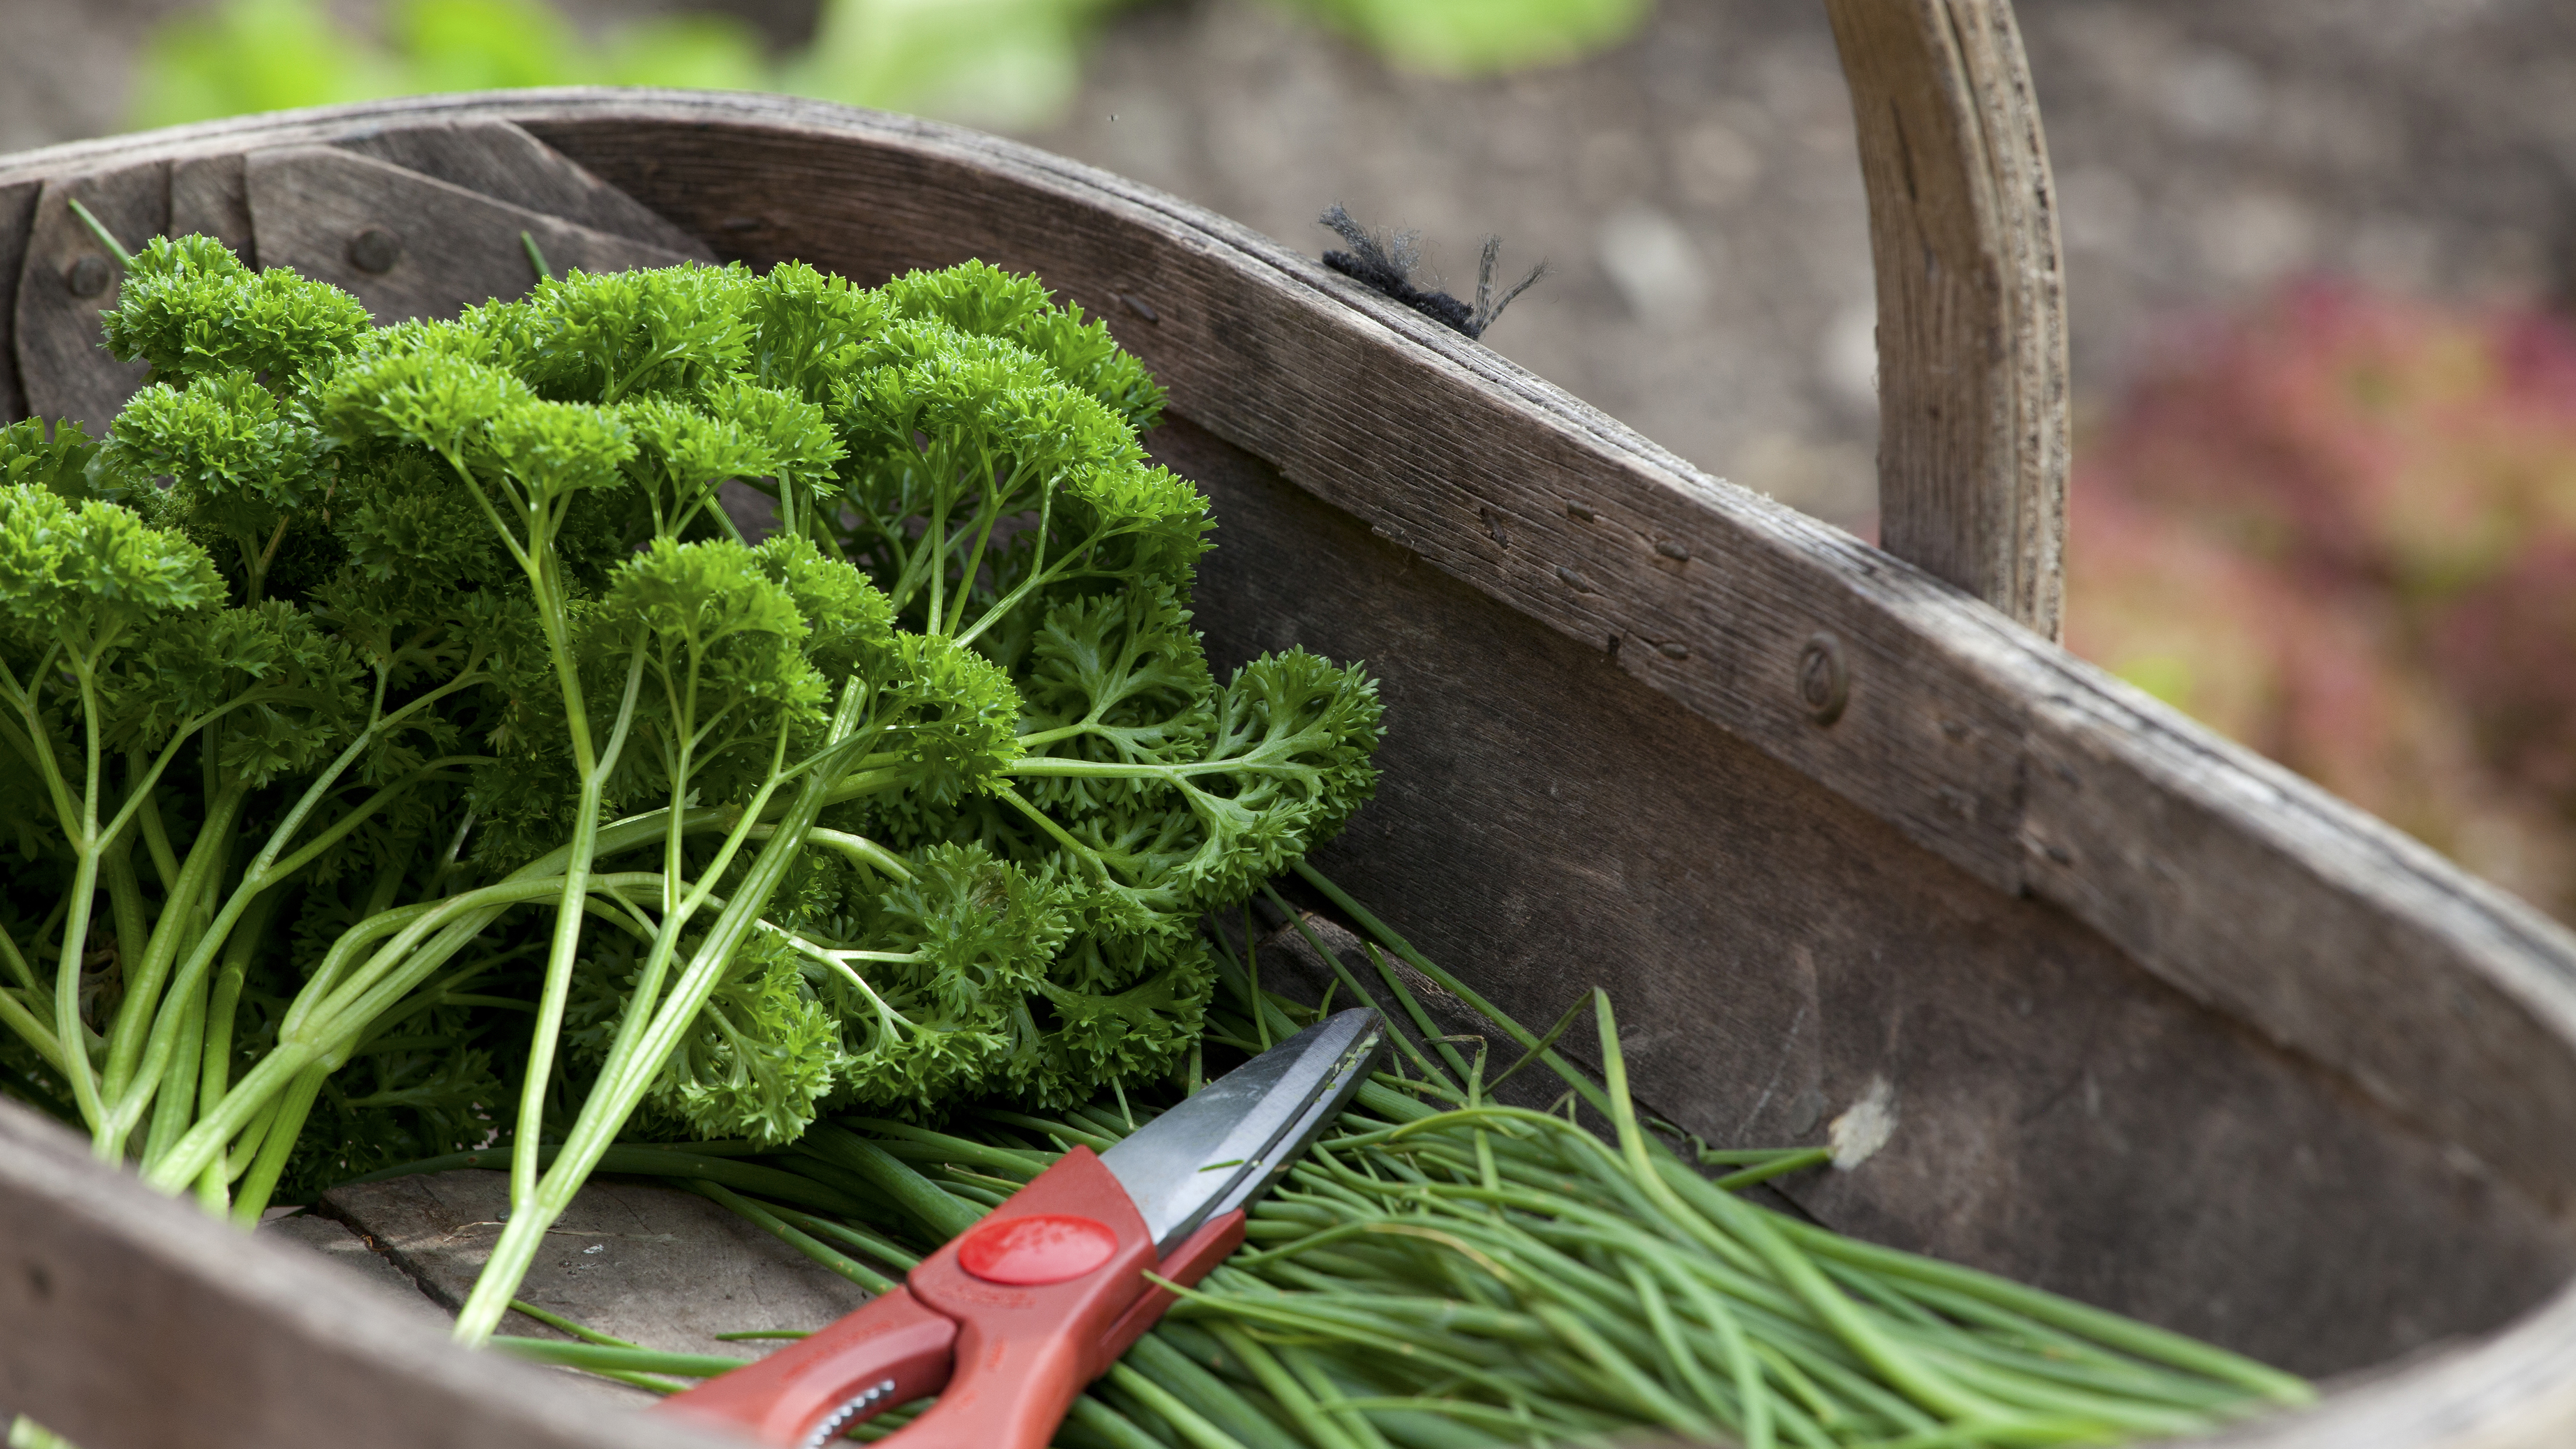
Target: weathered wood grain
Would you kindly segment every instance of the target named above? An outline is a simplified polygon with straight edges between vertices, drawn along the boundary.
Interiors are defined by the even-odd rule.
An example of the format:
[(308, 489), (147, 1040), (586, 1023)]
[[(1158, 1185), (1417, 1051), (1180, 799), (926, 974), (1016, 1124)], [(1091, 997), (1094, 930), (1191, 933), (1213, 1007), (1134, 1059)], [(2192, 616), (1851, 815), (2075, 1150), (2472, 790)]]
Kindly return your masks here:
[(2069, 436), (2063, 269), (2053, 183), (2028, 69), (2010, 6), (2002, 0), (1827, 0), (1855, 113), (1861, 167), (1869, 200), (1878, 307), (1880, 532), (1884, 548), (1979, 597), (2052, 641), (2060, 636)]
[[(536, 237), (551, 266), (609, 270), (713, 258), (704, 245), (508, 122), (422, 118), (412, 124), (343, 126), (332, 132), (327, 150), (287, 134), (274, 146), (193, 147), (131, 167), (107, 166), (91, 176), (53, 179), (91, 206), (130, 249), (154, 234), (209, 233), (256, 265), (285, 265), (357, 293), (380, 319), (446, 314), (489, 297), (521, 295), (535, 280), (517, 237), (524, 228)], [(0, 222), (0, 269), (14, 344), (0, 356), (0, 416), (72, 417), (99, 433), (144, 373), (141, 366), (118, 364), (100, 349), (96, 314), (115, 303), (115, 286), (87, 299), (72, 296), (65, 281), (82, 256), (105, 255), (42, 181), (30, 179), (0, 193), (0, 215), (24, 207), (25, 218)], [(400, 258), (387, 273), (370, 273), (351, 264), (354, 233), (379, 224), (403, 240)]]
[(259, 266), (246, 187), (244, 159), (238, 154), (175, 158), (170, 170), (168, 232), (174, 237), (200, 233), (216, 237), (248, 265)]
[(46, 180), (36, 203), (13, 306), (12, 339), (25, 406), (36, 416), (84, 422), (93, 438), (99, 435), (147, 370), (140, 364), (119, 363), (104, 350), (99, 314), (117, 302), (122, 268), (69, 209), (71, 200), (80, 200), (129, 251), (167, 229), (170, 162), (153, 160)]
[(2060, 678), (2034, 692), (2024, 814), (2033, 893), (2061, 903), (2174, 985), (2295, 1051), (2337, 1065), (2365, 1095), (2394, 1105), (2423, 1130), (2518, 1180), (2562, 1221), (2576, 1204), (2556, 1163), (2531, 1171), (2566, 1135), (2572, 1104), (2551, 1064), (2576, 1028), (2568, 1006), (2564, 930), (2521, 903), (2462, 874), (2435, 853), (2249, 751), (2195, 729), (2172, 728), (2161, 704), (2095, 677), (2072, 689), (2079, 667), (2069, 661)]
[(704, 245), (622, 191), (610, 186), (507, 121), (435, 121), (359, 128), (334, 136), (332, 144), (480, 195), (594, 230), (651, 244), (665, 251), (698, 260), (712, 259)]
[(539, 281), (521, 236), (532, 236), (551, 269), (603, 271), (669, 265), (701, 256), (567, 221), (347, 150), (324, 146), (287, 146), (252, 151), (245, 159), (246, 189), (262, 261), (341, 288), (360, 298), (378, 322), (455, 315), (462, 307), (525, 295)]
[(2506, 1334), (2455, 1345), (2396, 1370), (2337, 1381), (2319, 1405), (2299, 1413), (2264, 1417), (2241, 1427), (2190, 1440), (2195, 1449), (2563, 1449), (2576, 1422), (2576, 1378), (2566, 1368), (2576, 1339), (2576, 1300), (2562, 1296)]
[[(267, 1221), (257, 1230), (262, 1237), (303, 1246), (339, 1269), (396, 1311), (444, 1334), (452, 1324), (451, 1314), (385, 1252), (351, 1227), (334, 1219), (308, 1213)], [(655, 1397), (645, 1390), (567, 1368), (551, 1368), (547, 1374), (575, 1392), (631, 1410), (647, 1406)], [(562, 1339), (571, 1337), (514, 1313), (506, 1319), (503, 1333)]]
[(88, 1449), (234, 1449), (361, 1444), (387, 1449), (715, 1449), (717, 1442), (651, 1416), (608, 1415), (530, 1366), (454, 1349), (438, 1331), (302, 1248), (245, 1234), (90, 1160), (86, 1144), (14, 1103), (0, 1101), (0, 1407), (27, 1414)]
[(370, 1240), (341, 1221), (311, 1213), (300, 1213), (264, 1222), (257, 1230), (258, 1236), (294, 1243), (320, 1255), (375, 1291), (379, 1299), (438, 1331), (445, 1331), (450, 1316), (412, 1278), (387, 1255), (371, 1246)]
[(1885, 1080), (1902, 1124), (1886, 1148), (1856, 1170), (1788, 1182), (1787, 1194), (1830, 1226), (2025, 1279), (2312, 1372), (2344, 1372), (2499, 1324), (2544, 1298), (2576, 1265), (2561, 1218), (2510, 1179), (2460, 1157), (2443, 1138), (2364, 1106), (2346, 1084), (2174, 989), (2047, 901), (2002, 896), (1897, 839), (1883, 823), (1644, 686), (1603, 657), (1486, 601), (1182, 419), (1150, 437), (1158, 459), (1207, 488), (1221, 524), (1194, 605), (1221, 673), (1255, 653), (1295, 647), (1368, 662), (1388, 712), (1378, 797), (1316, 859), (1325, 872), (1528, 1025), (1542, 1028), (1597, 984), (1619, 1005), (1632, 1081), (1657, 1113), (1723, 1146), (1822, 1141), (1826, 1122)]
[[(0, 186), (0, 317), (14, 318), (16, 297), (25, 253), (32, 229), (35, 209), (44, 184), (31, 178)], [(0, 425), (25, 417), (26, 405), (20, 382), (16, 348), (0, 344)]]
[[(754, 1357), (775, 1344), (719, 1342), (713, 1334), (764, 1329), (816, 1330), (860, 1306), (868, 1293), (714, 1202), (665, 1186), (601, 1180), (588, 1184), (553, 1228), (518, 1297), (605, 1333), (664, 1351)], [(319, 1210), (362, 1231), (450, 1312), (461, 1306), (489, 1255), (508, 1204), (508, 1174), (470, 1169), (336, 1189), (324, 1196)], [(533, 1321), (512, 1314), (503, 1333), (551, 1334)]]

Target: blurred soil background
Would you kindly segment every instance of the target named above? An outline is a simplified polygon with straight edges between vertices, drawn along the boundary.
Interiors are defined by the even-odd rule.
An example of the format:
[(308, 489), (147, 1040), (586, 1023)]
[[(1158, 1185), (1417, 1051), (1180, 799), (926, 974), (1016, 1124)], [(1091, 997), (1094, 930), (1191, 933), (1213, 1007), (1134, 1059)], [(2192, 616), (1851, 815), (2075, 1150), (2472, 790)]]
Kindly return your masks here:
[[(2576, 919), (2576, 347), (2564, 320), (2576, 294), (2576, 5), (2549, 0), (2020, 0), (2062, 203), (2079, 420), (2069, 645), (2397, 823), (2553, 912)], [(1561, 64), (1426, 67), (1315, 20), (1334, 0), (1159, 0), (1073, 21), (1056, 59), (1032, 50), (970, 87), (863, 95), (1000, 129), (1212, 207), (1311, 254), (1335, 243), (1314, 218), (1337, 201), (1368, 225), (1419, 230), (1440, 281), (1471, 291), (1481, 238), (1500, 235), (1509, 275), (1544, 257), (1551, 272), (1484, 341), (1715, 473), (1866, 535), (1874, 531), (1873, 291), (1848, 100), (1821, 5), (1770, 0), (1662, 0), (1624, 40)], [(0, 54), (0, 151), (101, 134), (156, 115), (141, 51), (153, 26), (195, 8), (188, 0), (8, 0), (10, 43)], [(850, 67), (859, 51), (814, 0), (698, 0), (740, 22), (734, 47), (692, 72), (709, 84), (760, 84), (760, 66)], [(601, 54), (674, 0), (577, 0), (562, 13)], [(334, 14), (359, 35), (378, 20), (369, 0), (335, 0)], [(850, 11), (902, 9), (891, 0), (833, 0)]]

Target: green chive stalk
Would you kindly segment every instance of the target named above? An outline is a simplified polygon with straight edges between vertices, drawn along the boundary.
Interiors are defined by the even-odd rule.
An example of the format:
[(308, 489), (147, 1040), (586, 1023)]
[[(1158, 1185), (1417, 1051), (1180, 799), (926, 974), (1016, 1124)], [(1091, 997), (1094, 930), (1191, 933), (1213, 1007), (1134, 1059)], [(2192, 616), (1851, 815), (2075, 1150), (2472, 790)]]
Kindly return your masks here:
[[(2307, 1383), (2207, 1344), (1952, 1264), (1855, 1241), (1768, 1210), (1739, 1194), (1757, 1182), (1822, 1166), (1813, 1148), (1709, 1152), (1727, 1175), (1713, 1180), (1647, 1129), (1630, 1096), (1611, 1003), (1587, 995), (1604, 1067), (1596, 1079), (1552, 1051), (1567, 1022), (1543, 1037), (1484, 1010), (1525, 1056), (1489, 1081), (1481, 1049), (1441, 1039), (1393, 971), (1373, 995), (1339, 962), (1335, 988), (1382, 1002), (1401, 1042), (1394, 1062), (1251, 1214), (1245, 1248), (1196, 1287), (1087, 1396), (1057, 1442), (1088, 1449), (1464, 1449), (1562, 1442), (1603, 1444), (1644, 1431), (1737, 1442), (1749, 1449), (2079, 1445), (2187, 1434), (2314, 1397)], [(1076, 1143), (1106, 1148), (1154, 1115), (1131, 1094), (1053, 1113), (977, 1108), (940, 1127), (856, 1116), (816, 1127), (799, 1149), (767, 1158), (766, 1170), (866, 1187), (869, 1199), (855, 1219), (786, 1206), (771, 1187), (691, 1186), (873, 1291)], [(1220, 935), (1226, 985), (1208, 1040), (1248, 1052), (1302, 1027), (1318, 1010), (1258, 990)], [(1494, 1102), (1490, 1085), (1539, 1060), (1611, 1124), (1607, 1138), (1571, 1118)], [(599, 1370), (650, 1371), (648, 1350), (613, 1359), (594, 1342), (532, 1351)], [(1360, 921), (1384, 948), (1471, 1001), (1471, 993), (1372, 917)], [(857, 1431), (873, 1440), (904, 1421), (895, 1413)], [(679, 1162), (715, 1161), (685, 1143), (667, 1152)]]

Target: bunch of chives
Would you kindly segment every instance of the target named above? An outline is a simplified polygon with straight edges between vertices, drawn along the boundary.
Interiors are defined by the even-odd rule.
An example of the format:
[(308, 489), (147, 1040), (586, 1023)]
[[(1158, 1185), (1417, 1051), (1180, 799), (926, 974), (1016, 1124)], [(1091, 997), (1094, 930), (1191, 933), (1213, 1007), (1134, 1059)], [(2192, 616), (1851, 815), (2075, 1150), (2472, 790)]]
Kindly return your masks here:
[[(1551, 1049), (1577, 1012), (1543, 1038), (1505, 1017), (1317, 873), (1300, 871), (1367, 935), (1378, 992), (1309, 937), (1338, 980), (1312, 1008), (1259, 989), (1254, 968), (1218, 937), (1225, 985), (1206, 1040), (1253, 1052), (1316, 1019), (1339, 991), (1382, 1004), (1398, 1053), (1304, 1160), (1252, 1209), (1246, 1248), (1194, 1289), (1077, 1406), (1057, 1438), (1068, 1449), (1460, 1449), (1625, 1439), (1650, 1430), (1755, 1448), (2090, 1445), (2179, 1435), (2313, 1396), (2306, 1382), (2205, 1344), (1973, 1270), (1852, 1240), (1746, 1200), (1741, 1188), (1822, 1160), (1809, 1148), (1723, 1154), (1738, 1170), (1713, 1182), (1639, 1125), (1607, 996), (1588, 999), (1605, 1069), (1597, 1081)], [(787, 1152), (760, 1158), (738, 1143), (626, 1148), (610, 1169), (673, 1176), (873, 1291), (975, 1220), (1077, 1143), (1105, 1149), (1152, 1117), (1149, 1105), (1112, 1098), (1049, 1116), (980, 1108), (941, 1131), (869, 1118), (820, 1125)], [(557, 1322), (582, 1341), (495, 1340), (516, 1351), (666, 1391), (730, 1361), (652, 1352)], [(1523, 1053), (1499, 1074), (1437, 1031), (1380, 946), (1478, 1010)], [(1498, 1104), (1493, 1088), (1535, 1062), (1567, 1083), (1563, 1114)], [(856, 1428), (854, 1438), (879, 1439), (910, 1419), (900, 1410)], [(1578, 1099), (1612, 1126), (1605, 1136), (1578, 1121)]]

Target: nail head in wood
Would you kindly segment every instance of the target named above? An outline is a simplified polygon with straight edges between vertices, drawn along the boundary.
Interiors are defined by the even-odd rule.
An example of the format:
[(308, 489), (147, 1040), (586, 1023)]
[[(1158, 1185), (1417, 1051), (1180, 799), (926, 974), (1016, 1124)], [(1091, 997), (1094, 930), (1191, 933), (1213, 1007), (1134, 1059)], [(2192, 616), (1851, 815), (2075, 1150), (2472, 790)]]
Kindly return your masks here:
[(71, 295), (80, 298), (94, 298), (106, 292), (113, 280), (113, 269), (104, 257), (93, 254), (87, 254), (80, 257), (67, 268), (65, 274), (65, 285)]
[(1810, 637), (1801, 653), (1797, 673), (1797, 688), (1801, 703), (1818, 726), (1832, 726), (1842, 715), (1848, 702), (1849, 686), (1848, 668), (1839, 641), (1832, 633), (1820, 631)]
[(351, 265), (364, 272), (380, 275), (391, 270), (403, 256), (404, 244), (399, 235), (385, 228), (371, 227), (357, 233), (349, 244), (348, 255)]

